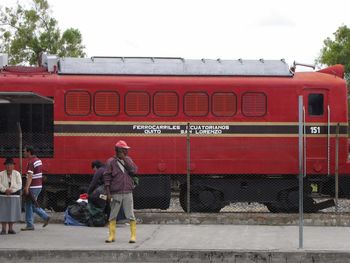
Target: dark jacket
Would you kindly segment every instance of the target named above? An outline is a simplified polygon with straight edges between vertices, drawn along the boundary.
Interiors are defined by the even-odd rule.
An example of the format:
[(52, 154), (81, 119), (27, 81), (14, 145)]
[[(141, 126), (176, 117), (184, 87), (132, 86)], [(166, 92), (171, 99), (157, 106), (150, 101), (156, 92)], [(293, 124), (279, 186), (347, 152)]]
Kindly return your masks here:
[(126, 155), (126, 160), (124, 164), (125, 169), (124, 173), (118, 164), (118, 160), (117, 157), (113, 157), (107, 160), (106, 169), (104, 176), (104, 181), (105, 187), (110, 186), (110, 194), (123, 193), (128, 193), (132, 192), (134, 188), (134, 184), (132, 178), (129, 176), (137, 173), (137, 167), (130, 157)]
[(90, 183), (88, 190), (88, 194), (90, 194), (99, 186), (104, 184), (104, 181), (103, 176), (106, 169), (106, 167), (105, 166), (101, 166), (101, 167), (97, 169), (93, 177), (91, 182)]

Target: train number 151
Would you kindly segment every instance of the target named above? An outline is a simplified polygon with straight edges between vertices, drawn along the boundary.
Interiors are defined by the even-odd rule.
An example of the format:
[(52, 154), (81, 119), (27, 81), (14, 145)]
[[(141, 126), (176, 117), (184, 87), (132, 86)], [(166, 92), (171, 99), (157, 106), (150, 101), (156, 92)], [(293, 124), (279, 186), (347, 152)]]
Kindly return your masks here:
[(311, 134), (320, 134), (321, 132), (321, 130), (319, 126), (313, 126), (315, 127), (310, 127)]

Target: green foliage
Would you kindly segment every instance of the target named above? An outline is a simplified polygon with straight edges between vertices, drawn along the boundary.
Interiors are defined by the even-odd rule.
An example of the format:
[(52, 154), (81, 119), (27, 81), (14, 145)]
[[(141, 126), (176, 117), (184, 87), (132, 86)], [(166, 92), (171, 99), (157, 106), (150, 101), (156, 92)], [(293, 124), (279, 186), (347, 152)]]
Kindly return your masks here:
[(349, 88), (350, 86), (350, 30), (347, 26), (343, 25), (344, 26), (340, 26), (334, 34), (334, 40), (328, 37), (324, 42), (324, 46), (321, 50), (320, 57), (315, 61), (319, 64), (332, 65), (337, 64), (341, 64), (345, 66), (345, 78), (347, 81)]
[(9, 60), (10, 64), (19, 64), (40, 65), (41, 61), (41, 54), (45, 52), (51, 54), (56, 54), (60, 56), (79, 57), (85, 56), (81, 33), (78, 29), (69, 28), (61, 34), (57, 20), (51, 17), (49, 4), (47, 0), (31, 0), (32, 7), (24, 7), (18, 3), (16, 7), (6, 7), (0, 10), (0, 52), (9, 54)]

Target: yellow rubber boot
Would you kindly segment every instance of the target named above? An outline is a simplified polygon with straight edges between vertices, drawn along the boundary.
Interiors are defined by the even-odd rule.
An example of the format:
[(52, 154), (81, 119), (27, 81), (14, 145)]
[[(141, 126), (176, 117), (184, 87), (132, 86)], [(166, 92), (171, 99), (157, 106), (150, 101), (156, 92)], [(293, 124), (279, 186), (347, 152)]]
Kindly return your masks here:
[(130, 243), (136, 243), (136, 220), (130, 220), (130, 226), (131, 236), (129, 242)]
[(113, 220), (109, 221), (109, 236), (107, 240), (105, 240), (106, 243), (110, 243), (115, 241), (116, 227), (116, 220)]

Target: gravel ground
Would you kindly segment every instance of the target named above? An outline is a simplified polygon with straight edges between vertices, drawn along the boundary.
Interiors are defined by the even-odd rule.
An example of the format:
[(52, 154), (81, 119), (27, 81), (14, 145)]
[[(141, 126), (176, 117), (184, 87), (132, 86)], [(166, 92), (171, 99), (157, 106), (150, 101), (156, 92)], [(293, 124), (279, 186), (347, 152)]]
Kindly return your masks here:
[[(239, 203), (232, 203), (228, 205), (221, 209), (221, 212), (259, 212), (264, 213), (269, 212), (265, 205), (258, 203), (237, 202)], [(153, 209), (143, 209), (137, 211), (150, 212), (183, 212), (183, 209), (181, 207), (178, 196), (173, 196), (171, 199), (170, 206), (167, 210)], [(346, 199), (339, 199), (338, 205), (338, 209), (336, 211), (336, 207), (332, 207), (319, 211), (322, 213), (333, 213), (337, 212), (342, 213), (350, 213), (350, 200)], [(317, 203), (328, 199), (317, 199), (316, 201)]]

